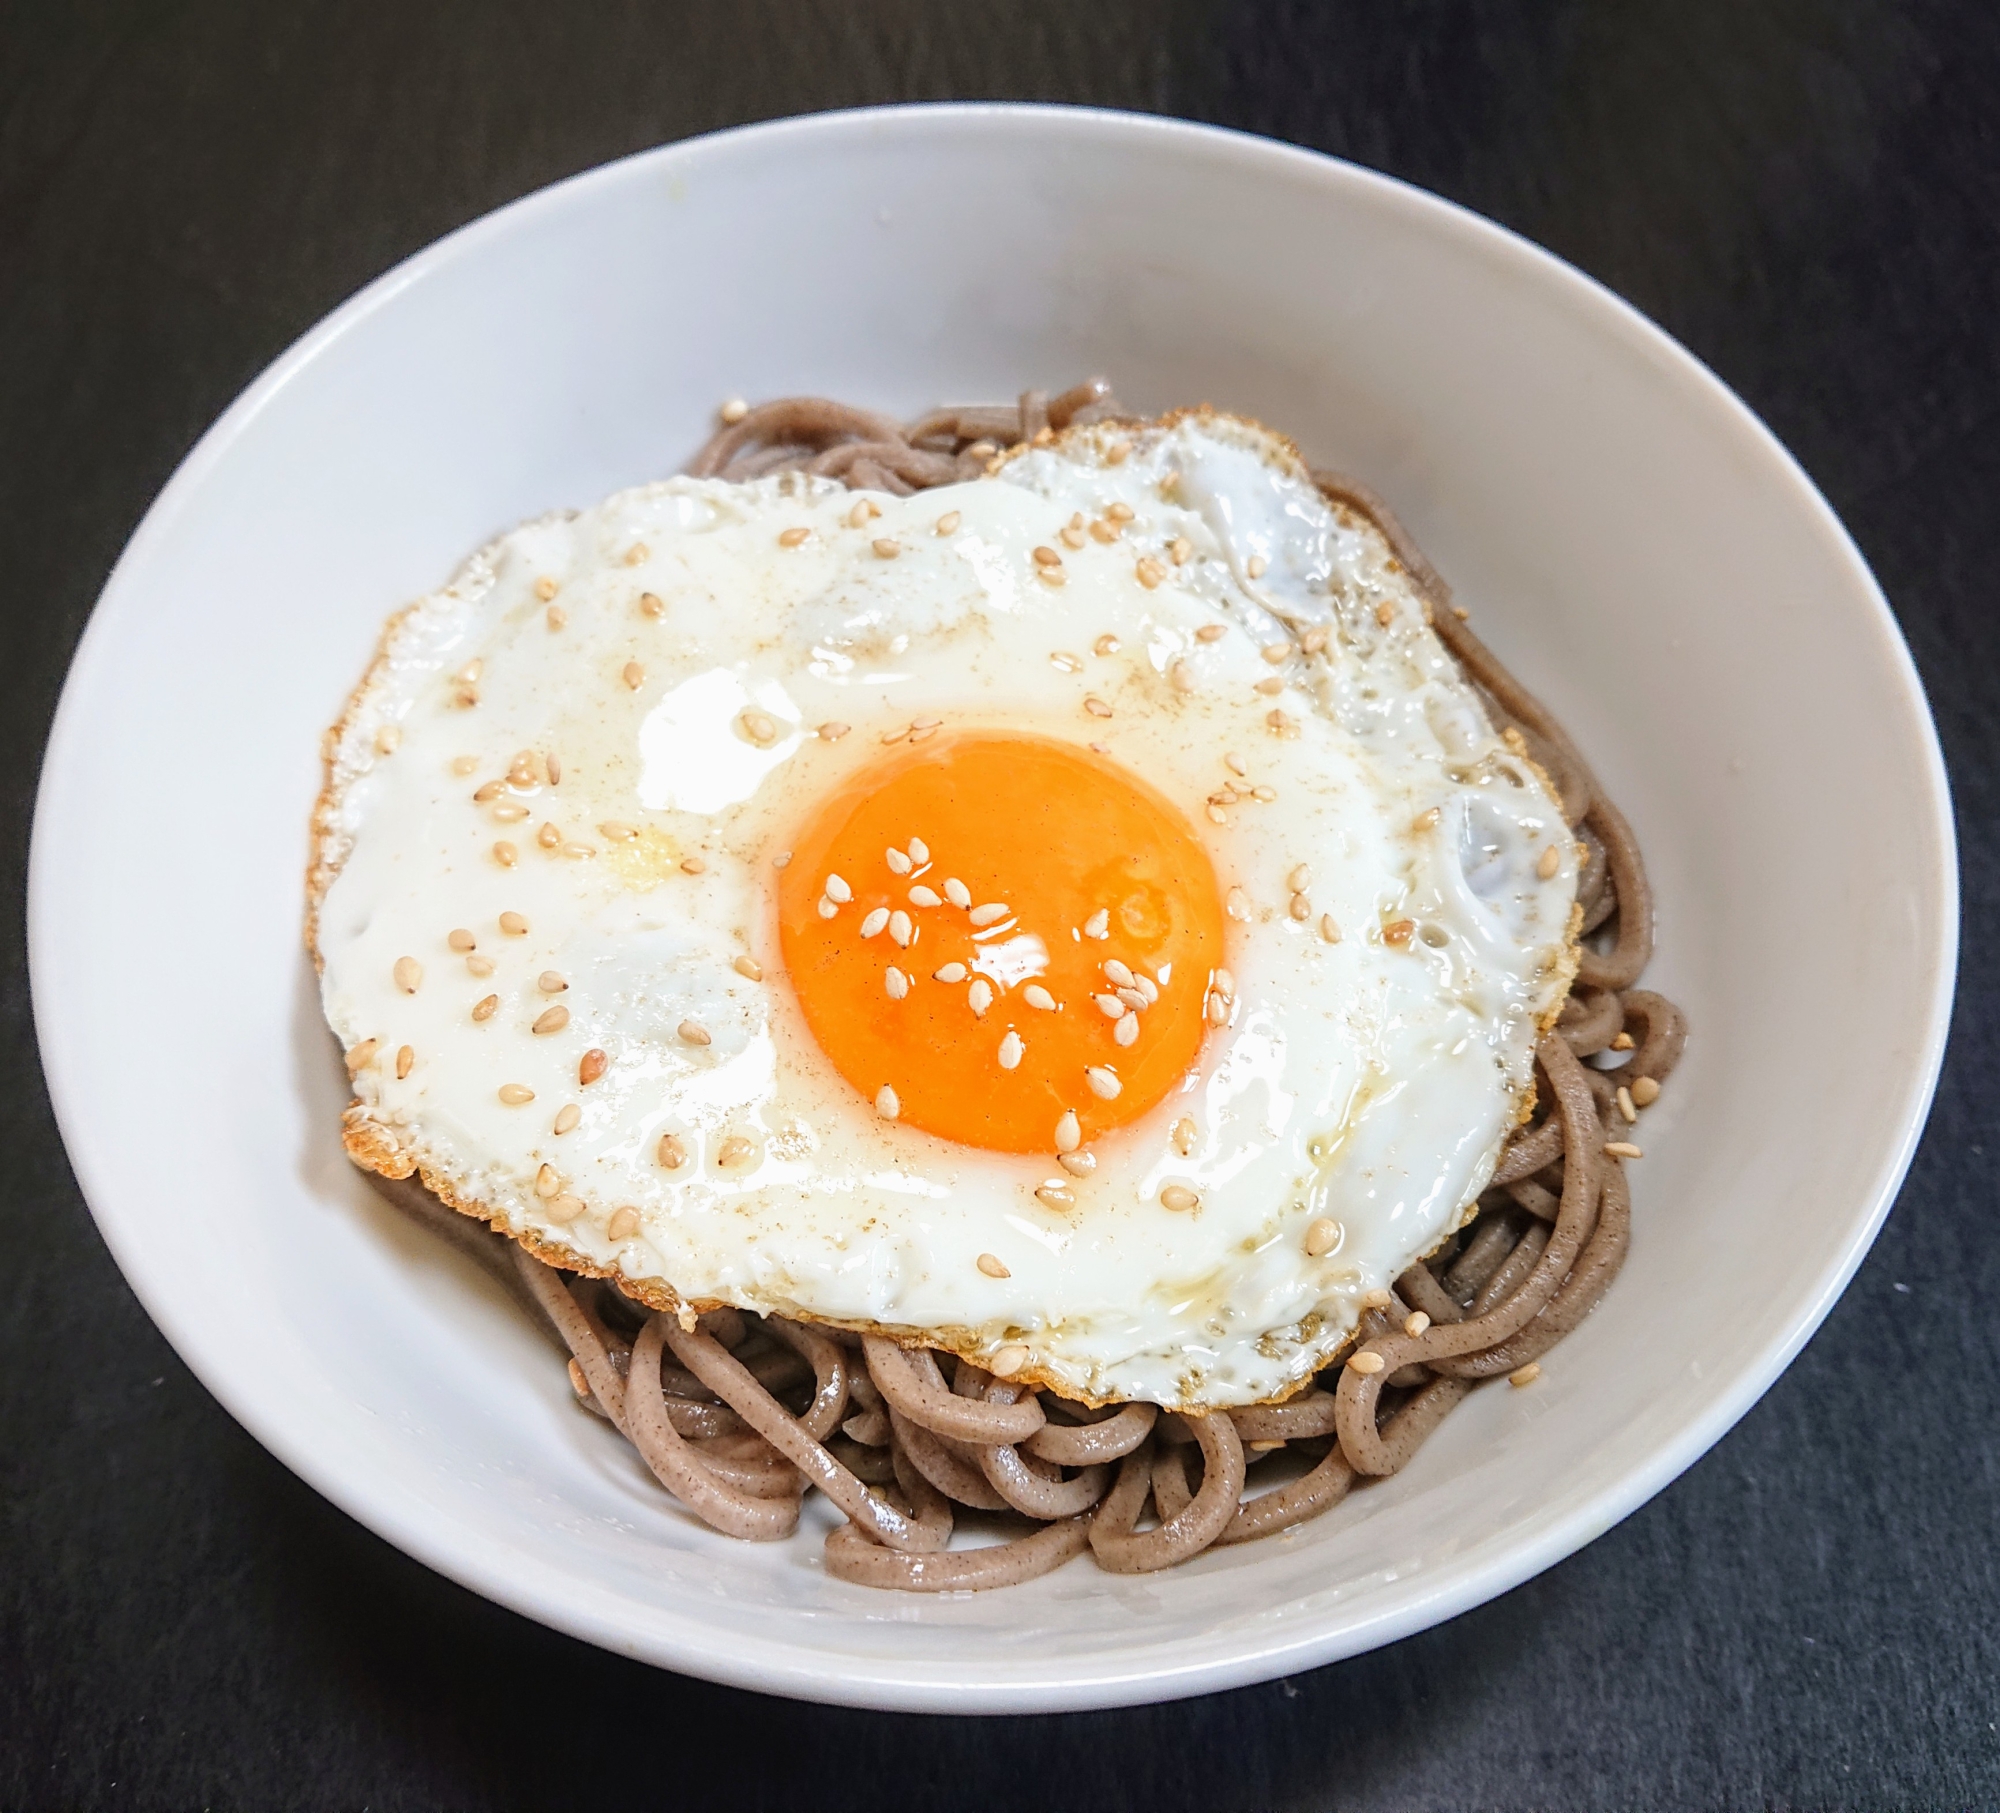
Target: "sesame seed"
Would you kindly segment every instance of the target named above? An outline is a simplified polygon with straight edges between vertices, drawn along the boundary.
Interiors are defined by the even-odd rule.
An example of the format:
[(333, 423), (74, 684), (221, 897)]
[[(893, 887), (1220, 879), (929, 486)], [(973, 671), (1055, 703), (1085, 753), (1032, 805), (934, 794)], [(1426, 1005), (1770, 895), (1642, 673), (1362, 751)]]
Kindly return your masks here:
[(1082, 671), (1084, 663), (1081, 657), (1068, 651), (1057, 650), (1052, 652), (1049, 658), (1052, 666), (1065, 673), (1076, 673)]
[(478, 764), (477, 758), (469, 755), (462, 755), (453, 759), (451, 766), (452, 772), (460, 777), (467, 776), (476, 771)]
[(884, 1085), (878, 1092), (875, 1098), (874, 1107), (879, 1117), (888, 1120), (897, 1119), (900, 1113), (900, 1100), (892, 1086)]
[(644, 591), (639, 598), (639, 607), (643, 614), (656, 619), (664, 616), (666, 608), (664, 601), (656, 594)]
[(892, 871), (900, 876), (909, 874), (914, 866), (909, 858), (902, 850), (893, 847), (885, 850), (885, 861)]
[(780, 546), (788, 548), (794, 548), (804, 543), (809, 537), (811, 532), (808, 526), (798, 525), (787, 528), (779, 533), (777, 539)]
[(712, 1043), (712, 1034), (700, 1022), (689, 1019), (681, 1022), (677, 1028), (677, 1035), (683, 1043), (698, 1047), (706, 1047)]
[(1560, 854), (1556, 845), (1551, 844), (1544, 849), (1536, 865), (1536, 872), (1539, 878), (1546, 880), (1553, 879), (1560, 865)]
[(1066, 1185), (1057, 1181), (1051, 1181), (1036, 1188), (1033, 1193), (1037, 1200), (1051, 1208), (1066, 1209), (1074, 1205), (1075, 1199), (1074, 1192)]
[(981, 928), (995, 923), (1009, 916), (1010, 909), (1006, 904), (989, 902), (971, 909), (968, 916), (971, 925)]
[(1150, 556), (1139, 558), (1135, 567), (1135, 575), (1139, 583), (1146, 589), (1156, 589), (1165, 577), (1166, 569), (1158, 560)]
[(1099, 520), (1091, 523), (1088, 532), (1091, 538), (1103, 545), (1109, 545), (1118, 539), (1121, 530), (1117, 524), (1107, 521)]
[(892, 939), (899, 947), (906, 948), (910, 945), (914, 937), (913, 923), (908, 913), (899, 909), (892, 912), (889, 921), (889, 933)]
[(1105, 975), (1115, 986), (1124, 988), (1133, 986), (1135, 981), (1134, 972), (1118, 958), (1105, 959), (1101, 966)]
[(1262, 555), (1252, 555), (1246, 563), (1246, 576), (1253, 581), (1261, 579), (1268, 569), (1268, 563)]
[(539, 600), (546, 602), (554, 598), (558, 589), (557, 583), (552, 577), (544, 576), (537, 579), (534, 586), (535, 595)]
[(493, 844), (491, 853), (497, 865), (508, 868), (514, 867), (518, 859), (518, 853), (514, 844), (503, 839)]
[(960, 512), (954, 510), (943, 514), (936, 522), (934, 532), (941, 536), (949, 536), (956, 532), (962, 520)]
[(1274, 696), (1284, 691), (1286, 683), (1281, 676), (1271, 676), (1256, 682), (1253, 690), (1263, 696)]
[(1363, 1294), (1360, 1300), (1361, 1307), (1365, 1309), (1385, 1309), (1391, 1307), (1394, 1300), (1391, 1292), (1381, 1288), (1374, 1288)]
[(398, 959), (394, 965), (392, 975), (396, 987), (406, 994), (415, 994), (421, 985), (423, 978), (423, 968), (413, 957), (405, 956)]
[(1108, 909), (1100, 908), (1087, 919), (1082, 929), (1084, 935), (1097, 940), (1108, 939)]
[(1292, 646), (1284, 641), (1263, 646), (1260, 650), (1261, 657), (1267, 663), (1273, 665), (1282, 664), (1292, 652)]
[(1098, 741), (1090, 741), (1087, 746), (1094, 753), (1101, 755), (1109, 755), (1110, 751), (1107, 745)]
[(568, 620), (566, 611), (561, 606), (550, 604), (547, 609), (545, 615), (547, 627), (551, 632), (560, 632), (566, 625)]
[(602, 821), (597, 827), (600, 834), (613, 841), (631, 841), (639, 836), (638, 828), (624, 821)]
[(638, 1208), (627, 1204), (615, 1211), (607, 1224), (607, 1237), (614, 1241), (622, 1241), (631, 1237), (638, 1232), (641, 1220)]
[(1270, 803), (1277, 798), (1276, 790), (1272, 786), (1259, 784), (1250, 790), (1251, 797), (1262, 803)]
[(466, 966), (468, 973), (476, 979), (484, 979), (490, 977), (495, 971), (494, 961), (482, 955), (474, 954), (467, 957)]
[(1177, 1121), (1169, 1136), (1177, 1155), (1184, 1157), (1191, 1156), (1197, 1143), (1198, 1131), (1193, 1120), (1186, 1116)]
[(792, 859), (792, 851), (780, 851), (773, 856), (772, 865), (774, 869), (782, 870), (789, 866)]
[(737, 973), (752, 981), (761, 981), (763, 977), (762, 967), (755, 959), (746, 954), (737, 956), (733, 961), (733, 967)]
[(601, 1079), (608, 1068), (608, 1054), (600, 1048), (592, 1048), (584, 1053), (579, 1062), (578, 1073), (579, 1086), (586, 1087)]
[(991, 1253), (981, 1253), (976, 1260), (977, 1269), (983, 1274), (994, 1279), (1003, 1279), (1011, 1276), (1009, 1269), (997, 1256)]
[(1230, 999), (1219, 991), (1211, 991), (1207, 1001), (1207, 1016), (1211, 1024), (1221, 1026), (1227, 1023), (1230, 1012)]
[(778, 740), (780, 728), (777, 722), (766, 713), (752, 709), (747, 709), (738, 715), (737, 722), (744, 736), (753, 744), (761, 748), (770, 746)]
[(361, 1041), (346, 1054), (346, 1063), (350, 1075), (356, 1074), (371, 1063), (379, 1047), (379, 1040), (372, 1038)]
[(1159, 1200), (1162, 1207), (1176, 1213), (1190, 1212), (1200, 1206), (1200, 1197), (1196, 1190), (1184, 1184), (1168, 1184), (1159, 1191)]
[(1228, 998), (1233, 998), (1235, 992), (1233, 973), (1225, 968), (1217, 968), (1213, 973), (1213, 984), (1216, 990)]
[(508, 1083), (500, 1086), (497, 1092), (499, 1100), (505, 1105), (514, 1106), (524, 1105), (534, 1099), (534, 1091), (526, 1086), (518, 1083)]
[(878, 907), (867, 913), (861, 921), (858, 929), (861, 937), (865, 939), (878, 935), (888, 924), (890, 915), (887, 908)]
[(386, 756), (394, 754), (400, 745), (402, 733), (398, 726), (388, 725), (378, 730), (374, 740), (374, 746), (377, 753)]
[(530, 815), (529, 809), (526, 805), (516, 802), (502, 802), (492, 806), (492, 817), (496, 822), (511, 823), (523, 821)]
[(1025, 1053), (1024, 1043), (1016, 1032), (1010, 1029), (1003, 1038), (998, 1050), (998, 1060), (1002, 1068), (1010, 1071), (1018, 1067)]
[(557, 1112), (551, 1131), (557, 1136), (562, 1136), (574, 1130), (581, 1120), (581, 1108), (574, 1104), (567, 1104)]
[(567, 858), (581, 860), (593, 859), (597, 853), (595, 847), (585, 843), (572, 841), (562, 844), (562, 854)]
[(1121, 501), (1117, 501), (1106, 507), (1105, 514), (1108, 519), (1121, 523), (1133, 521), (1134, 512), (1131, 506)]
[(823, 740), (830, 742), (837, 741), (849, 733), (851, 726), (839, 721), (830, 721), (818, 727), (817, 735)]
[(848, 527), (858, 529), (865, 526), (872, 513), (868, 500), (864, 498), (857, 501), (847, 514), (845, 520)]
[(850, 886), (838, 873), (829, 873), (823, 885), (823, 891), (827, 897), (841, 904), (846, 904), (852, 900), (852, 891)]
[(656, 1161), (662, 1168), (670, 1170), (677, 1169), (686, 1162), (688, 1155), (687, 1143), (678, 1135), (670, 1132), (662, 1134), (656, 1148)]
[(1375, 613), (1376, 621), (1380, 627), (1386, 628), (1393, 622), (1395, 614), (1393, 605), (1387, 601), (1382, 601), (1376, 608)]
[(1618, 1112), (1628, 1126), (1636, 1123), (1638, 1112), (1631, 1090), (1621, 1085), (1616, 1089), (1615, 1096)]
[(1044, 567), (1036, 568), (1037, 577), (1046, 585), (1052, 588), (1059, 588), (1065, 585), (1067, 578), (1066, 571), (1059, 567)]
[(945, 897), (953, 906), (963, 910), (970, 907), (972, 898), (969, 890), (963, 882), (955, 878), (947, 878), (943, 884), (943, 892)]
[(546, 1036), (563, 1030), (569, 1024), (570, 1012), (566, 1006), (558, 1004), (547, 1008), (532, 1024), (531, 1031), (538, 1036)]
[(1288, 912), (1293, 920), (1302, 922), (1309, 918), (1311, 913), (1311, 903), (1308, 894), (1300, 890), (1291, 896), (1288, 905)]
[[(907, 852), (913, 864), (919, 867), (928, 865), (930, 858), (929, 848), (920, 838), (912, 837), (907, 844)], [(935, 724), (935, 720), (922, 721)]]
[[(1267, 725), (1274, 733), (1282, 736), (1296, 734), (1296, 723), (1283, 710), (1275, 709), (1268, 713), (1266, 719)], [(1262, 790), (1259, 790), (1258, 797), (1263, 797)]]
[(990, 1008), (994, 997), (994, 991), (990, 983), (983, 977), (975, 977), (968, 987), (967, 996), (968, 1005), (976, 1017), (983, 1017)]
[(1236, 775), (1240, 777), (1247, 777), (1247, 765), (1241, 756), (1233, 752), (1225, 754), (1224, 759), (1225, 765)]
[(1107, 1018), (1115, 1020), (1124, 1016), (1127, 1010), (1125, 1005), (1116, 995), (1106, 993), (1093, 996), (1096, 1004)]
[(1306, 631), (1300, 639), (1300, 649), (1308, 655), (1318, 654), (1325, 649), (1328, 639), (1328, 634), (1325, 628), (1316, 626)]
[(1007, 1378), (1017, 1374), (1026, 1364), (1029, 1358), (1029, 1350), (1022, 1344), (1015, 1343), (1003, 1346), (994, 1353), (988, 1364), (988, 1370), (996, 1377)]
[[(1133, 987), (1144, 997), (1145, 1004), (1151, 1005), (1159, 999), (1160, 988), (1151, 979), (1143, 974), (1134, 975)], [(1166, 973), (1166, 966), (1162, 967), (1162, 975)]]
[(1115, 1099), (1122, 1091), (1122, 1083), (1113, 1071), (1103, 1066), (1086, 1067), (1085, 1076), (1090, 1088), (1100, 1099), (1108, 1100)]
[(720, 406), (719, 415), (724, 424), (733, 425), (743, 420), (749, 412), (749, 404), (741, 397), (731, 397)]
[(1630, 1086), (1629, 1092), (1634, 1103), (1641, 1108), (1647, 1107), (1657, 1100), (1661, 1092), (1661, 1086), (1657, 1079), (1647, 1076), (1642, 1076), (1634, 1079)]
[(552, 994), (564, 992), (569, 986), (566, 979), (559, 973), (551, 970), (542, 972), (537, 981), (537, 986), (540, 992)]
[(1413, 830), (1420, 833), (1429, 831), (1437, 827), (1441, 820), (1441, 808), (1432, 807), (1420, 814), (1413, 822)]
[(918, 885), (908, 890), (908, 897), (913, 905), (925, 908), (942, 906), (943, 898), (934, 890), (925, 885)]
[(1240, 921), (1248, 921), (1255, 915), (1246, 892), (1238, 885), (1229, 889), (1225, 904), (1229, 916)]
[(625, 665), (622, 671), (622, 677), (628, 688), (636, 691), (644, 686), (646, 675), (644, 666), (635, 659)]
[(482, 1022), (491, 1018), (500, 1005), (500, 997), (496, 994), (489, 994), (474, 1005), (471, 1011), (471, 1017), (476, 1022)]
[(546, 1211), (550, 1219), (560, 1224), (566, 1224), (579, 1218), (585, 1211), (587, 1206), (581, 1198), (571, 1194), (563, 1194), (554, 1198), (548, 1203)]
[(1059, 538), (1072, 550), (1078, 550), (1084, 548), (1086, 537), (1084, 530), (1072, 524), (1065, 527), (1059, 534)]
[(1534, 1383), (1541, 1375), (1540, 1362), (1531, 1361), (1508, 1375), (1510, 1384), (1516, 1388), (1524, 1388)]
[(1087, 1150), (1078, 1151), (1058, 1154), (1058, 1161), (1069, 1174), (1079, 1176), (1088, 1175), (1094, 1171), (1097, 1162), (1095, 1156)]
[(1635, 1144), (1624, 1141), (1612, 1141), (1605, 1143), (1602, 1149), (1606, 1155), (1624, 1159), (1638, 1159), (1643, 1157), (1643, 1150)]
[(1318, 928), (1321, 939), (1328, 944), (1338, 944), (1341, 940), (1341, 934), (1337, 923), (1329, 913), (1321, 916)]
[(1431, 1325), (1431, 1317), (1425, 1312), (1418, 1310), (1412, 1312), (1403, 1324), (1403, 1332), (1410, 1337), (1421, 1336)]
[(885, 986), (890, 999), (901, 1000), (908, 996), (912, 980), (898, 968), (892, 965), (885, 969)]
[(900, 546), (891, 538), (877, 538), (871, 542), (872, 552), (879, 558), (887, 560), (896, 558), (900, 552)]
[(1390, 923), (1382, 928), (1381, 936), (1384, 943), (1394, 946), (1408, 945), (1416, 930), (1415, 922), (1407, 917)]
[(453, 952), (466, 953), (476, 949), (476, 937), (469, 929), (459, 928), (451, 931), (446, 938), (448, 946)]
[(1197, 682), (1194, 672), (1184, 660), (1176, 660), (1168, 668), (1168, 679), (1173, 689), (1186, 695), (1195, 689)]
[(1384, 1370), (1386, 1363), (1381, 1354), (1362, 1348), (1350, 1355), (1346, 1363), (1349, 1369), (1363, 1376), (1372, 1376)]
[(832, 919), (837, 915), (839, 908), (837, 903), (823, 895), (816, 901), (816, 910), (821, 919)]
[(1339, 1223), (1330, 1218), (1322, 1217), (1313, 1221), (1307, 1228), (1303, 1242), (1304, 1250), (1309, 1257), (1320, 1257), (1334, 1248), (1341, 1238), (1342, 1231)]
[(1107, 719), (1113, 716), (1113, 709), (1109, 704), (1092, 694), (1084, 699), (1084, 708), (1090, 715), (1103, 719)]
[(1058, 1153), (1072, 1153), (1081, 1145), (1081, 1133), (1079, 1119), (1073, 1110), (1066, 1110), (1057, 1123), (1054, 1135), (1054, 1143)]
[(1209, 622), (1201, 625), (1194, 632), (1196, 639), (1203, 643), (1212, 643), (1219, 640), (1227, 634), (1227, 625), (1220, 622)]
[(751, 1140), (741, 1135), (734, 1135), (724, 1139), (716, 1149), (715, 1160), (719, 1168), (736, 1168), (748, 1162), (754, 1157), (756, 1148)]
[(933, 972), (933, 979), (945, 984), (956, 984), (964, 981), (969, 973), (965, 965), (956, 961), (944, 965)]
[(552, 822), (546, 822), (537, 831), (537, 843), (545, 849), (552, 849), (558, 846), (562, 840), (561, 829)]
[(537, 1195), (546, 1200), (562, 1192), (563, 1180), (561, 1175), (552, 1164), (544, 1163), (539, 1167), (534, 1186)]
[(1168, 549), (1169, 556), (1175, 566), (1185, 565), (1193, 556), (1194, 552), (1193, 544), (1185, 537), (1177, 537)]
[(479, 681), (483, 672), (483, 662), (476, 658), (464, 665), (453, 677), (458, 684), (465, 686), (475, 686)]

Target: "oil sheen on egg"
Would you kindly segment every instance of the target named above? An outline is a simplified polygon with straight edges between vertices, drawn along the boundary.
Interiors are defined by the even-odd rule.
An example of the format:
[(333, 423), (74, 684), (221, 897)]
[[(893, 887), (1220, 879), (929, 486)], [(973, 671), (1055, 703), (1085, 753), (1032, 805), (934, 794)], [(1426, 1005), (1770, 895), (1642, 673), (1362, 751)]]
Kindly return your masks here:
[(718, 1303), (912, 1335), (982, 1360), (1025, 1348), (1018, 1374), (1075, 1396), (1214, 1408), (1282, 1397), (1342, 1347), (1362, 1303), (1464, 1219), (1532, 1089), (1532, 1047), (1571, 977), (1577, 853), (1546, 783), (1500, 736), (1426, 623), (1423, 602), (1374, 527), (1319, 495), (1290, 446), (1252, 424), (1200, 412), (1139, 429), (1097, 425), (1009, 458), (991, 478), (905, 498), (847, 492), (824, 480), (666, 481), (512, 531), (396, 620), (337, 731), (316, 823), (312, 931), (328, 1020), (350, 1055), (349, 1152), (377, 1171), (410, 1174), (560, 1263), (610, 1274), (658, 1306)]

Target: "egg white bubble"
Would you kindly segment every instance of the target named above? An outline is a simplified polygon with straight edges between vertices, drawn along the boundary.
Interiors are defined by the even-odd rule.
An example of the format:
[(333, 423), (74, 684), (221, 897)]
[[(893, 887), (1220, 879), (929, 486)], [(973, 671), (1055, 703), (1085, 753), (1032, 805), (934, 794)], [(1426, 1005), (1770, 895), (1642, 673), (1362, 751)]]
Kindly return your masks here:
[[(497, 1225), (654, 1294), (919, 1333), (976, 1358), (1023, 1343), (1031, 1375), (1075, 1396), (1208, 1408), (1280, 1397), (1339, 1351), (1361, 1304), (1465, 1219), (1532, 1084), (1533, 1044), (1571, 976), (1576, 849), (1546, 783), (1504, 741), (1426, 622), (1422, 600), (1373, 525), (1322, 498), (1286, 445), (1248, 423), (1198, 415), (1141, 430), (1100, 425), (1006, 460), (994, 477), (898, 499), (791, 474), (740, 484), (673, 478), (506, 534), (396, 621), (339, 731), (315, 836), (324, 1011), (345, 1046), (378, 1041), (356, 1078), (349, 1147), (378, 1166), (406, 1167)], [(954, 1144), (880, 1118), (817, 1047), (785, 980), (776, 937), (776, 864), (818, 803), (917, 719), (1095, 744), (1181, 807), (1247, 917), (1229, 923), (1233, 1003), (1181, 1085), (1145, 1117), (1094, 1142), (1094, 1171)], [(994, 956), (990, 1034), (1035, 1037), (1029, 963)], [(525, 750), (557, 753), (561, 778), (473, 799)], [(1132, 512), (1112, 541), (1059, 539), (1118, 503)], [(1330, 1250), (1308, 1257), (1306, 1230), (1324, 1217), (1338, 1227)], [(1039, 579), (1035, 548), (1059, 548), (1064, 583)], [(1305, 864), (1310, 910), (1295, 918), (1288, 877)], [(1056, 1179), (1076, 1198), (1059, 1212), (1033, 1194)], [(639, 1231), (614, 1243), (610, 1217), (634, 1206)], [(686, 1144), (679, 1169), (657, 1162), (664, 1133)], [(1172, 1184), (1198, 1193), (1193, 1212), (1161, 1206)], [(569, 1010), (561, 1031), (530, 1030), (554, 1002)], [(588, 1050), (607, 1054), (602, 1079), (578, 1083)], [(395, 980), (401, 957), (423, 968), (414, 994)], [(1207, 976), (1172, 976), (1154, 986), (1205, 991)]]

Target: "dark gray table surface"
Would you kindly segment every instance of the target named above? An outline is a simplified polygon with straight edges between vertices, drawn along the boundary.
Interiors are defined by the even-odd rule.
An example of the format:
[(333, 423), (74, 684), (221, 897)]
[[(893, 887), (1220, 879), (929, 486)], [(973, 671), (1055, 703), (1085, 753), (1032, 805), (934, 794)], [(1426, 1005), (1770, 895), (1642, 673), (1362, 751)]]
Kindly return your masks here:
[[(1951, 1808), (2000, 1806), (1993, 1188), (2000, 436), (2000, 17), (1987, 0), (1670, 0), (1207, 6), (1188, 0), (882, 5), (296, 2), (279, 6), (0, 2), (0, 723), (0, 1013), (0, 1807), (452, 1807), (644, 1804), (898, 1808)], [(1685, 1478), (1581, 1554), (1491, 1605), (1381, 1652), (1274, 1685), (1150, 1710), (995, 1722), (882, 1716), (788, 1705), (646, 1670), (539, 1629), (436, 1578), (318, 1499), (254, 1444), (192, 1380), (120, 1282), (67, 1171), (36, 1061), (22, 948), (24, 872), (36, 762), (70, 651), (120, 545), (195, 437), (271, 357), (353, 289), (442, 232), (535, 186), (636, 148), (730, 123), (837, 105), (943, 96), (1065, 99), (1171, 112), (1266, 132), (1389, 170), (1502, 220), (1605, 280), (1705, 358), (1802, 458), (1873, 561), (1921, 665), (1952, 766), (1964, 863), (1966, 944), (1953, 1045), (1927, 1138), (1883, 1238), (1823, 1330), (1763, 1403)], [(1744, 933), (1783, 949), (1787, 931), (1744, 901)], [(171, 751), (147, 784), (172, 801)]]

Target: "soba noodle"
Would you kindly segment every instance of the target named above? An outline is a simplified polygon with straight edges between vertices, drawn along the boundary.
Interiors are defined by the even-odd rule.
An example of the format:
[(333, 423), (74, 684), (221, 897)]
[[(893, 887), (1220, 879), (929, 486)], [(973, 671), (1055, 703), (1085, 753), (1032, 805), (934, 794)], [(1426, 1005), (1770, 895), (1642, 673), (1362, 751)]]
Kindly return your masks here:
[[(1474, 636), (1445, 584), (1380, 499), (1351, 478), (1314, 473), (1328, 499), (1368, 518), (1386, 536), (1430, 606), (1436, 632), (1493, 712), (1547, 773), (1589, 858), (1579, 890), (1585, 945), (1571, 996), (1537, 1050), (1539, 1115), (1511, 1139), (1472, 1220), (1368, 1303), (1351, 1350), (1286, 1403), (1192, 1416), (1137, 1403), (1092, 1410), (996, 1377), (960, 1358), (947, 1378), (934, 1351), (725, 1308), (691, 1323), (645, 1310), (603, 1280), (572, 1280), (513, 1246), (509, 1281), (568, 1354), (577, 1397), (621, 1431), (673, 1498), (717, 1530), (753, 1541), (790, 1537), (807, 1487), (822, 1491), (847, 1517), (825, 1542), (827, 1572), (848, 1582), (915, 1592), (996, 1588), (1038, 1577), (1087, 1550), (1109, 1572), (1146, 1573), (1316, 1518), (1339, 1504), (1356, 1481), (1395, 1473), (1476, 1383), (1505, 1374), (1527, 1383), (1538, 1361), (1591, 1311), (1621, 1267), (1630, 1238), (1630, 1201), (1621, 1150), (1638, 1108), (1654, 1099), (1680, 1056), (1687, 1026), (1671, 1001), (1635, 986), (1652, 953), (1652, 899), (1634, 835), (1561, 725)], [(790, 397), (740, 412), (693, 459), (691, 474), (734, 480), (797, 469), (900, 495), (980, 476), (1002, 449), (1085, 422), (1127, 419), (1101, 379), (1053, 395), (1030, 390), (1014, 406), (937, 409), (909, 423), (819, 398)], [(492, 1263), (507, 1244), (403, 1185), (389, 1191)], [(1016, 1533), (990, 1546), (948, 1549), (959, 1509), (1008, 1520)], [(1259, 1491), (1254, 1473), (1283, 1451), (1311, 1464), (1286, 1482)], [(1614, 1069), (1586, 1061), (1610, 1050), (1632, 1055)]]

